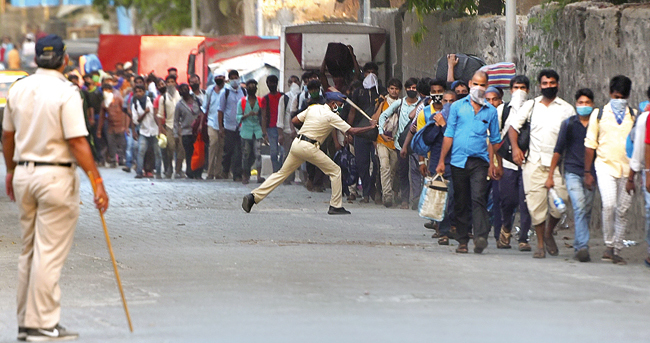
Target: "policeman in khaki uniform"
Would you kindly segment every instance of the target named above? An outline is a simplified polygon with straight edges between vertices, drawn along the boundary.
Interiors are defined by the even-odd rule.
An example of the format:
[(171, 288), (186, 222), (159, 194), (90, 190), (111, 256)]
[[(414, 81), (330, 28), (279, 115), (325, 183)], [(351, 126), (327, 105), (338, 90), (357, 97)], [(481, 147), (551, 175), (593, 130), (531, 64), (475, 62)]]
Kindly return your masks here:
[(3, 152), (7, 168), (6, 191), (10, 199), (17, 202), (22, 230), (21, 240), (22, 246), (18, 268), (17, 305), (18, 339), (30, 341), (53, 341), (75, 339), (78, 335), (59, 326), (60, 312), (60, 296), (59, 280), (62, 267), (71, 247), (79, 213), (79, 177), (76, 170), (77, 164), (87, 173), (91, 171), (97, 184), (95, 203), (98, 209), (106, 211), (109, 201), (86, 138), (88, 133), (85, 124), (81, 99), (78, 89), (61, 74), (69, 61), (62, 38), (50, 34), (36, 43), (36, 63), (39, 67), (35, 74), (17, 81), (9, 90), (3, 123)]
[(320, 150), (320, 145), (331, 133), (332, 129), (337, 129), (347, 134), (355, 135), (370, 131), (378, 125), (373, 119), (368, 127), (352, 128), (337, 114), (339, 109), (343, 107), (346, 97), (340, 92), (327, 92), (325, 96), (327, 103), (323, 105), (316, 104), (312, 105), (292, 119), (293, 126), (300, 127), (299, 134), (293, 142), (290, 151), (280, 170), (272, 175), (259, 187), (244, 197), (242, 207), (246, 213), (250, 212), (253, 205), (261, 201), (278, 186), (302, 164), (306, 161), (315, 165), (331, 178), (332, 194), (328, 214), (351, 214), (342, 207), (342, 198), (341, 169), (325, 153)]

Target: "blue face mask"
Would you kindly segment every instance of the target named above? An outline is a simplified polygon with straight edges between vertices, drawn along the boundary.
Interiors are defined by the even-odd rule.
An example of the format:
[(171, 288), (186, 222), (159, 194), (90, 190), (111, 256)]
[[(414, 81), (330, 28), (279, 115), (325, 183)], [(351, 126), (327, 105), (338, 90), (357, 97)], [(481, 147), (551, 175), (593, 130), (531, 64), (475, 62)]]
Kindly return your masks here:
[(610, 105), (613, 112), (618, 115), (625, 112), (627, 105), (627, 99), (611, 99), (610, 101)]
[(589, 106), (578, 106), (577, 105), (576, 110), (579, 116), (588, 116), (592, 113), (593, 109), (593, 107)]

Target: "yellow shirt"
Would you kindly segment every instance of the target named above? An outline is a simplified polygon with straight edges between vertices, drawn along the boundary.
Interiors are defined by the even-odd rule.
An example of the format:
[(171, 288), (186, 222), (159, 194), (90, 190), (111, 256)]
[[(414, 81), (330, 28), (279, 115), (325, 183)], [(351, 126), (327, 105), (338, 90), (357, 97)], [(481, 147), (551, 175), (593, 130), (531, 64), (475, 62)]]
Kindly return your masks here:
[[(395, 149), (395, 146), (394, 141), (386, 141), (380, 136), (382, 135), (378, 135), (377, 138), (376, 142), (380, 144), (382, 144), (390, 149)], [(389, 106), (389, 105), (388, 101), (384, 101), (381, 106), (380, 113), (384, 112)]]
[(609, 103), (603, 107), (603, 114), (599, 122), (598, 119), (599, 109), (594, 110), (591, 115), (585, 141), (585, 147), (597, 150), (596, 151), (595, 167), (597, 171), (605, 172), (615, 178), (628, 177), (630, 168), (629, 165), (629, 159), (626, 153), (626, 144), (627, 138), (634, 124), (634, 119), (631, 115), (628, 107), (624, 118), (620, 126), (617, 122), (609, 104)]

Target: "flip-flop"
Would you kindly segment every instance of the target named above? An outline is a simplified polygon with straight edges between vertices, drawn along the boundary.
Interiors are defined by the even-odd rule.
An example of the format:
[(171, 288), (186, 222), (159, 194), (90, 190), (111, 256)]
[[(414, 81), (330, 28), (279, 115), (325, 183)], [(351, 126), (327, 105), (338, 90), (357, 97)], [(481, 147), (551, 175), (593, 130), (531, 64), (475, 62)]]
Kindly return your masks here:
[(546, 254), (543, 248), (536, 248), (536, 250), (534, 254), (533, 253), (533, 258), (545, 258), (546, 256)]
[(544, 237), (544, 242), (546, 247), (546, 251), (552, 256), (556, 256), (559, 254), (559, 250), (553, 237), (551, 236), (549, 237)]
[(460, 253), (464, 254), (468, 253), (468, 244), (466, 243), (464, 244), (459, 244), (458, 248), (456, 249), (456, 253)]

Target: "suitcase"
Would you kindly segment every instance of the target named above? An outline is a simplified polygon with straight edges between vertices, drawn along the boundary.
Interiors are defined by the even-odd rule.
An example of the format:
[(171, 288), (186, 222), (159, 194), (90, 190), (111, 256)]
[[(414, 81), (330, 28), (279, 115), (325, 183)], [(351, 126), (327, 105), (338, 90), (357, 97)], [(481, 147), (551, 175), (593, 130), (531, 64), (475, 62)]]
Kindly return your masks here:
[(345, 77), (352, 74), (354, 67), (353, 58), (348, 48), (345, 44), (332, 42), (329, 43), (326, 51), (325, 60), (328, 71), (334, 77)]
[[(458, 64), (454, 68), (454, 76), (455, 80), (461, 80), (467, 82), (471, 79), (474, 73), (482, 67), (486, 65), (485, 61), (478, 57), (473, 55), (459, 54), (455, 54), (458, 59)], [(445, 55), (439, 59), (437, 63), (436, 79), (443, 80), (447, 80), (447, 73), (448, 69), (447, 56)]]

